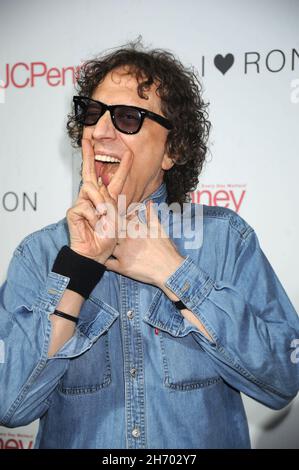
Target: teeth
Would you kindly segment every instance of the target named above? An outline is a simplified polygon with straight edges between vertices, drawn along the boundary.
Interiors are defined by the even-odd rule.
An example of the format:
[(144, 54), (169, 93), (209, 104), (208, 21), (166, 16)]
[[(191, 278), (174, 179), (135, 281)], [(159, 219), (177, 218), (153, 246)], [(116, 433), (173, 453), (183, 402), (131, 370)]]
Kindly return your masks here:
[(117, 159), (113, 157), (106, 155), (96, 155), (95, 158), (96, 161), (107, 162), (115, 163), (119, 163), (120, 162), (119, 159)]

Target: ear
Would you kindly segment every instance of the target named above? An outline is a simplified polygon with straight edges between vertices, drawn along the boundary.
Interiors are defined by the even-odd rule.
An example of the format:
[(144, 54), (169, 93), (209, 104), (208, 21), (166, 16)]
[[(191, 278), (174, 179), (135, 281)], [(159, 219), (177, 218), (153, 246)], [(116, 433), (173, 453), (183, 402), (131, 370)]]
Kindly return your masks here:
[(161, 165), (162, 169), (166, 171), (173, 167), (174, 163), (175, 163), (171, 157), (166, 153), (165, 153), (163, 157), (163, 159)]

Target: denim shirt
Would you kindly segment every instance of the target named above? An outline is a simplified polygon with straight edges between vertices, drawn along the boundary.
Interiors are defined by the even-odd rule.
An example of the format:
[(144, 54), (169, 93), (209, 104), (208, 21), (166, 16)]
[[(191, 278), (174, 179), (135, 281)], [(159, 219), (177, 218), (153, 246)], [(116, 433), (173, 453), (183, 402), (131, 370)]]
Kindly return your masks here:
[[(69, 233), (65, 219), (28, 236), (16, 249), (9, 267), (7, 280), (0, 290), (0, 338), (4, 347), (4, 360), (0, 362), (0, 423), (7, 427), (23, 426), (40, 417), (40, 424), (36, 444), (37, 448), (246, 448), (250, 447), (248, 428), (240, 391), (274, 409), (283, 408), (296, 394), (299, 387), (299, 362), (291, 360), (293, 340), (299, 338), (299, 319), (284, 290), (259, 245), (255, 232), (240, 216), (227, 208), (198, 206), (202, 212), (202, 242), (200, 247), (188, 247), (184, 237), (171, 237), (184, 259), (179, 267), (166, 281), (166, 286), (179, 297), (202, 323), (211, 336), (210, 340), (184, 318), (182, 314), (159, 288), (107, 271), (83, 305), (75, 334), (54, 356), (47, 358), (51, 331), (50, 317), (67, 287), (69, 279), (50, 270), (61, 246), (69, 243)], [(164, 183), (150, 197), (155, 202), (166, 201), (166, 189)], [(187, 216), (194, 222), (195, 206), (190, 203)], [(163, 223), (163, 211), (159, 217)]]

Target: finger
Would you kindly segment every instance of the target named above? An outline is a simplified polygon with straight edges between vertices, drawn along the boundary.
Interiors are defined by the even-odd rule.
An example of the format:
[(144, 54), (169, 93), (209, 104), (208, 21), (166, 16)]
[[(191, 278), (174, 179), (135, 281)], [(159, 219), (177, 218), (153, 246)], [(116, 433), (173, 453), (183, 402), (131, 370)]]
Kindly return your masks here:
[(95, 162), (94, 158), (95, 158), (94, 152), (90, 140), (82, 138), (81, 142), (82, 146), (82, 156), (83, 162), (82, 173), (82, 177), (83, 183), (89, 181), (96, 185), (97, 185), (97, 181), (95, 169)]
[(115, 224), (110, 222), (112, 221), (105, 215), (103, 215), (98, 221), (95, 228), (95, 231), (99, 237), (99, 238), (103, 238), (108, 239), (108, 238), (112, 239), (113, 238), (114, 240), (116, 235)]
[[(103, 202), (99, 203), (96, 207), (97, 212), (101, 215), (103, 216), (107, 216), (107, 218), (111, 221), (109, 222), (113, 222), (113, 226), (117, 234), (117, 229), (120, 224), (120, 218), (115, 201), (111, 197), (105, 185), (103, 184), (102, 184), (99, 189), (99, 193), (103, 198)], [(115, 232), (114, 235), (115, 237)]]
[(96, 207), (96, 211), (98, 214), (102, 216), (102, 215), (106, 215), (108, 211), (107, 204), (104, 202), (100, 202)]
[(124, 154), (124, 155), (119, 165), (119, 167), (107, 188), (110, 195), (114, 200), (117, 200), (118, 195), (121, 193), (132, 164), (133, 158), (133, 153), (128, 149)]
[[(102, 182), (100, 177), (99, 181), (93, 180), (95, 181), (85, 181), (81, 187), (79, 195), (79, 200), (89, 200), (89, 198), (100, 215), (106, 214), (109, 210), (109, 214), (113, 214), (116, 209), (115, 201), (111, 197), (107, 190), (106, 186)], [(105, 203), (109, 202), (108, 207)]]
[(131, 211), (126, 215), (126, 219), (128, 222), (134, 220), (139, 221), (138, 214), (138, 210), (134, 210), (136, 211)]
[(89, 225), (95, 230), (95, 228), (98, 222), (99, 218), (99, 216), (91, 205), (85, 202), (82, 203), (77, 205), (70, 209), (67, 213), (67, 220), (73, 222), (75, 222), (77, 218), (82, 218), (88, 221)]
[(116, 207), (115, 201), (111, 196), (107, 188), (103, 183), (101, 180), (98, 183), (99, 191), (100, 193), (103, 197), (105, 201), (109, 201), (110, 202)]
[(102, 194), (99, 190), (98, 186), (93, 183), (89, 181), (86, 181), (82, 186), (79, 195), (78, 202), (87, 201), (89, 201), (95, 207), (93, 208), (101, 207), (102, 203), (106, 202), (103, 195)]

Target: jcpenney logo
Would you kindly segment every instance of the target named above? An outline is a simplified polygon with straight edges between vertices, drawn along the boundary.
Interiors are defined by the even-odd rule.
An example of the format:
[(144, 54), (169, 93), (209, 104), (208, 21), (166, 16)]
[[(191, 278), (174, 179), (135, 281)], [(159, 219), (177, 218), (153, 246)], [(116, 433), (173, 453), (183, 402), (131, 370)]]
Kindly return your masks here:
[(4, 74), (0, 73), (0, 86), (5, 89), (5, 88), (12, 87), (18, 88), (35, 87), (40, 82), (46, 83), (47, 85), (52, 87), (61, 86), (65, 86), (67, 82), (76, 83), (76, 74), (80, 67), (81, 66), (54, 67), (50, 67), (44, 62), (32, 62), (28, 63), (24, 62), (17, 62), (19, 63), (5, 65)]
[(203, 184), (202, 182), (197, 190), (191, 193), (191, 199), (193, 203), (209, 205), (210, 206), (217, 206), (229, 208), (233, 210), (238, 213), (244, 200), (246, 193), (246, 184)]
[(32, 449), (33, 447), (33, 436), (28, 436), (30, 439), (27, 438), (27, 436), (23, 436), (28, 439), (20, 438), (20, 434), (7, 433), (6, 436), (2, 433), (0, 434), (4, 437), (0, 437), (0, 450), (3, 449)]

